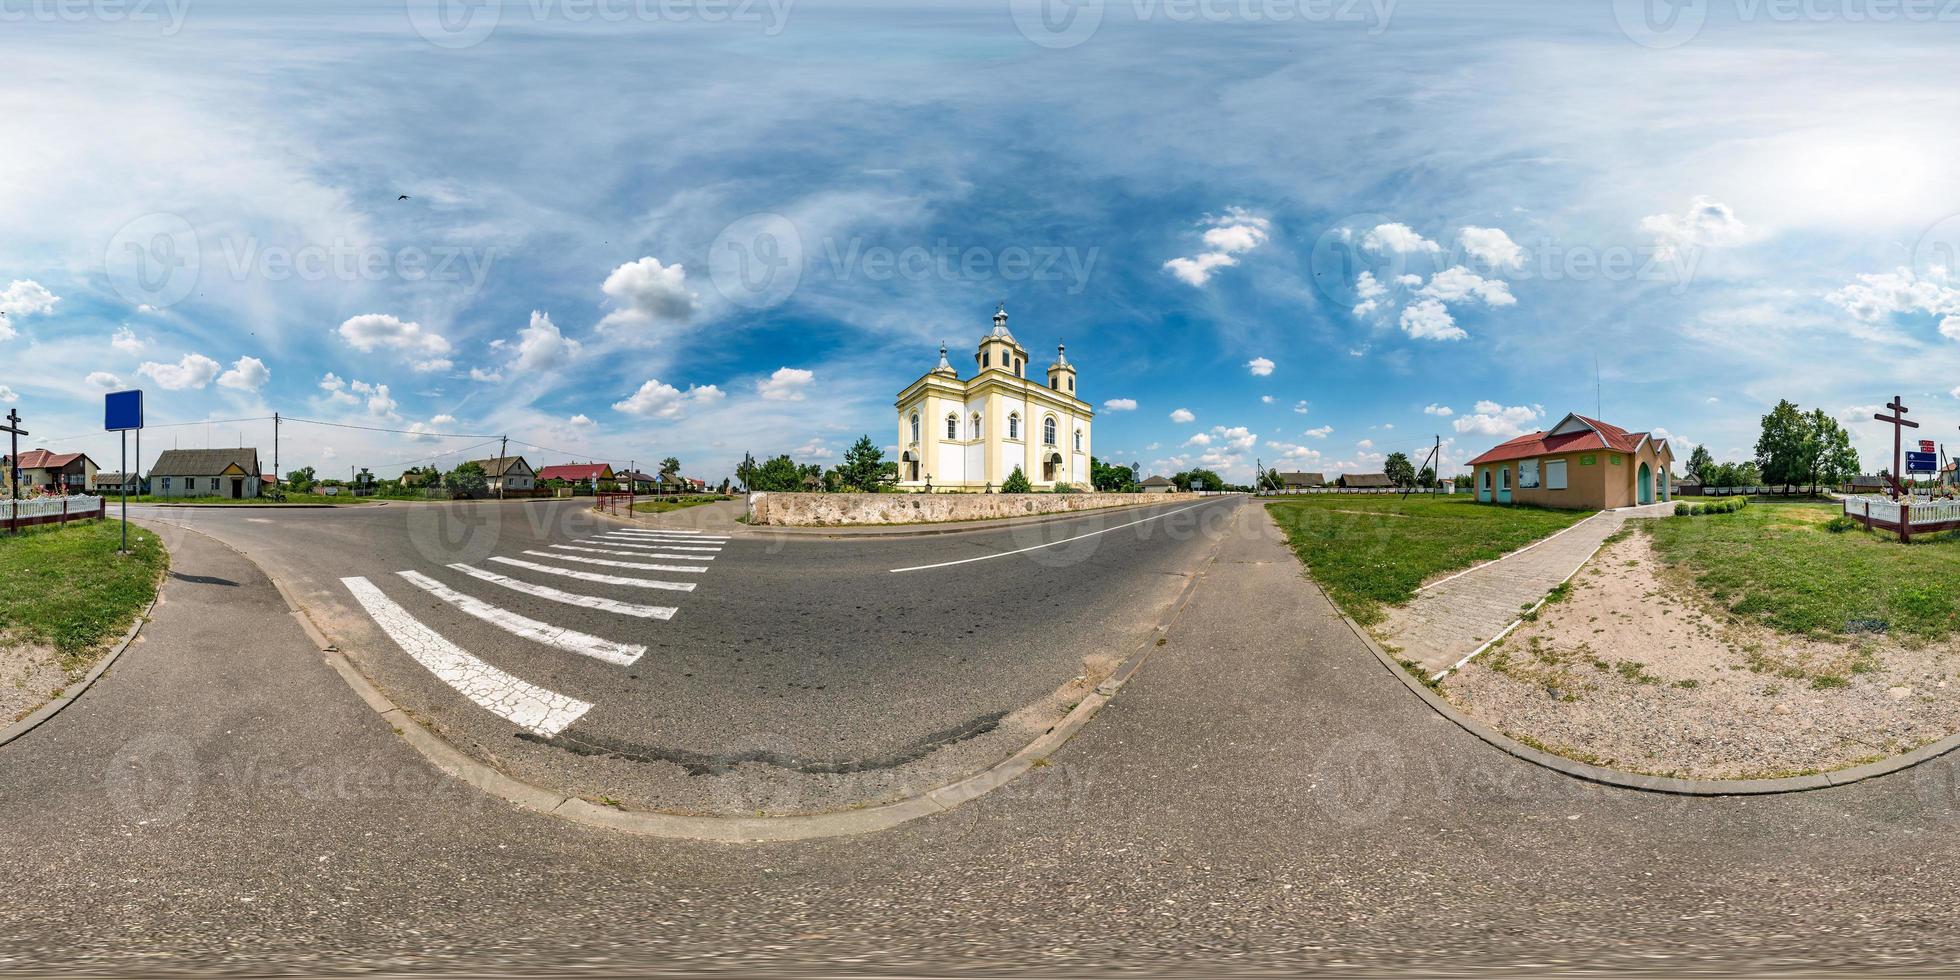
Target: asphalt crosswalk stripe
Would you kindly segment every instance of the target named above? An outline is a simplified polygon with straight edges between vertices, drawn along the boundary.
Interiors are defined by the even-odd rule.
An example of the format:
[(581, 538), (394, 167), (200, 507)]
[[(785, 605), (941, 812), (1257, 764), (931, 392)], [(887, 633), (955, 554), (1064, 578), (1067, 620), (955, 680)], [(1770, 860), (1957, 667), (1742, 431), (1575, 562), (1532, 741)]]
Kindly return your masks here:
[(658, 537), (686, 537), (706, 541), (725, 541), (731, 538), (727, 535), (709, 535), (698, 532), (689, 532), (658, 530), (626, 529), (622, 528), (607, 532), (611, 534)]
[(643, 550), (614, 550), (563, 544), (552, 544), (547, 547), (581, 552), (640, 558), (663, 558), (707, 561), (716, 559), (716, 555), (650, 553)]
[(677, 591), (693, 591), (698, 583), (686, 582), (672, 582), (606, 574), (543, 564), (501, 556), (492, 556), (487, 560), (511, 566), (597, 583)]
[(618, 530), (624, 533), (660, 533), (690, 535), (698, 535), (704, 533), (700, 530), (680, 528), (619, 528)]
[(449, 567), (478, 579), (529, 595), (566, 604), (642, 618), (667, 620), (672, 618), (677, 611), (675, 607), (649, 605), (625, 602), (604, 597), (567, 592), (549, 587), (516, 579), (461, 563), (452, 563)]
[(476, 658), (408, 614), (368, 580), (357, 576), (341, 580), (376, 623), (399, 647), (438, 678), (485, 709), (541, 736), (553, 736), (580, 718), (593, 705), (526, 683)]
[(623, 666), (630, 666), (646, 652), (646, 646), (615, 642), (578, 631), (531, 619), (457, 591), (418, 572), (404, 570), (397, 575), (468, 614), (515, 635), (569, 652)]
[(681, 544), (663, 541), (657, 543), (644, 539), (635, 538), (619, 539), (597, 537), (580, 540), (611, 546), (641, 549), (661, 549), (694, 552), (718, 553), (724, 549), (717, 547)]
[(704, 573), (709, 570), (707, 566), (690, 566), (621, 561), (560, 554), (545, 551), (525, 550), (523, 554), (545, 557), (558, 560), (638, 570), (691, 573)]

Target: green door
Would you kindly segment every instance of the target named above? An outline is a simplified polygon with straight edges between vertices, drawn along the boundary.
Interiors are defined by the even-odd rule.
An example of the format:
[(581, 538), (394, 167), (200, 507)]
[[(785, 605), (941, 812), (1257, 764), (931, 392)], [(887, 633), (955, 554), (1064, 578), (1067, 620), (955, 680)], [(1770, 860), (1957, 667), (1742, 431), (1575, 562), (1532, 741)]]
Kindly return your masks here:
[(1638, 502), (1643, 505), (1653, 503), (1653, 476), (1649, 464), (1642, 462), (1638, 471)]

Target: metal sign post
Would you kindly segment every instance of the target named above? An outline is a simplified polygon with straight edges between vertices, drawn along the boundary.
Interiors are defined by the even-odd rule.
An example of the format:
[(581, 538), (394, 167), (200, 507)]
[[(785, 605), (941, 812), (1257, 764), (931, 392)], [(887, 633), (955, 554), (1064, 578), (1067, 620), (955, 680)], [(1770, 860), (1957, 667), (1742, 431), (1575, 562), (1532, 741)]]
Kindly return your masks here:
[(136, 389), (107, 393), (105, 397), (105, 431), (117, 431), (122, 435), (121, 544), (118, 552), (127, 554), (128, 454), (128, 432), (134, 430), (138, 432), (140, 458), (140, 432), (144, 423), (143, 390)]

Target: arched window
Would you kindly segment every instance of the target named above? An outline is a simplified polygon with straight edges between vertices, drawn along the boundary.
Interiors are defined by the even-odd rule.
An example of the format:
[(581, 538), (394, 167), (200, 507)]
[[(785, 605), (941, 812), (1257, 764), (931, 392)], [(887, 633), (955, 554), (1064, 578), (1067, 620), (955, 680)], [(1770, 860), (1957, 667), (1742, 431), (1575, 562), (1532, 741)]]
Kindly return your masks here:
[(1043, 442), (1047, 445), (1056, 445), (1056, 423), (1053, 417), (1044, 418), (1043, 425)]
[(1069, 378), (1067, 382), (1067, 390), (1072, 393), (1074, 391), (1073, 378)]
[(946, 419), (946, 438), (950, 440), (958, 440), (958, 418), (956, 414), (949, 413)]
[(990, 363), (991, 355), (989, 351), (983, 351), (982, 356), (982, 365), (983, 369), (990, 367)]
[(1008, 422), (1008, 439), (1020, 439), (1020, 419), (1018, 413), (1014, 413), (1010, 415)]
[(1082, 451), (1083, 445), (1083, 435), (1082, 430), (1078, 428), (1074, 433), (1074, 451), (1078, 452)]
[(919, 443), (921, 436), (921, 423), (920, 416), (915, 412), (910, 418), (911, 443)]
[(979, 439), (983, 438), (983, 431), (981, 423), (981, 414), (976, 412), (971, 415), (970, 423), (969, 438), (975, 439)]

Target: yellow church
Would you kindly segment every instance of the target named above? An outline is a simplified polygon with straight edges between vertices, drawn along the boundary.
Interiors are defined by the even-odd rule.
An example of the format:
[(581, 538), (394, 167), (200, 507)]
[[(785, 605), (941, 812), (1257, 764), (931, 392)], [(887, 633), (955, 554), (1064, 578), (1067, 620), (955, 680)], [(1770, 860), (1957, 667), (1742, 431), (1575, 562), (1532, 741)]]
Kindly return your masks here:
[(1045, 385), (1027, 379), (1028, 353), (1008, 331), (1004, 305), (994, 315), (992, 329), (981, 338), (974, 356), (976, 373), (962, 380), (941, 346), (939, 364), (899, 393), (896, 401), (899, 429), (899, 487), (911, 490), (997, 491), (1017, 466), (1036, 490), (1049, 489), (1059, 482), (1089, 490), (1092, 408), (1077, 395), (1076, 369), (1066, 360), (1065, 345), (1058, 344), (1056, 360), (1047, 368)]

